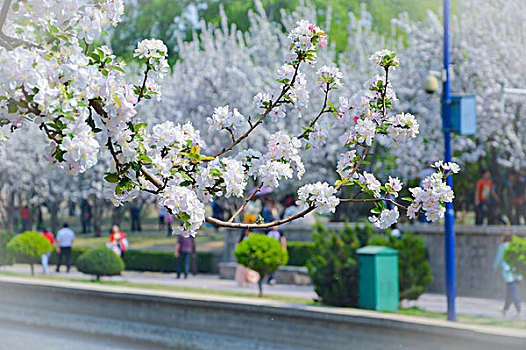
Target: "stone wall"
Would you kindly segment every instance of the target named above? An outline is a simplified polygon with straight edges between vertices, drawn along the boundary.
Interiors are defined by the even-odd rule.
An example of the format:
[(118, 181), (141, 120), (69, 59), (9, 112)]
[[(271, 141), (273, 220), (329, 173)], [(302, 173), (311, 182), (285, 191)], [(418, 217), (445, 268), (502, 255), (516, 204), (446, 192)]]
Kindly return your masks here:
[[(500, 274), (494, 274), (493, 264), (501, 236), (507, 230), (522, 236), (526, 236), (526, 227), (520, 226), (456, 226), (456, 232), (457, 295), (467, 296), (493, 298), (499, 299), (504, 297), (505, 287)], [(429, 259), (434, 280), (428, 288), (428, 292), (444, 293), (445, 289), (444, 236), (444, 225), (416, 224), (414, 225), (399, 225), (401, 230), (423, 235), (427, 243)], [(282, 227), (281, 229), (289, 241), (312, 241), (311, 233), (313, 228), (294, 223)], [(240, 231), (225, 231), (225, 243), (223, 255), (223, 261), (235, 261), (232, 253)], [(339, 230), (344, 227), (344, 223), (325, 223), (329, 230)], [(526, 286), (522, 282), (521, 289), (521, 294), (526, 297)]]
[(498, 349), (517, 350), (526, 348), (526, 335), (520, 330), (494, 328), (481, 326), (451, 323), (443, 320), (425, 319), (401, 315), (345, 308), (335, 308), (283, 303), (271, 300), (127, 288), (114, 286), (0, 276), (0, 324), (22, 324), (39, 329), (44, 327), (61, 330), (71, 338), (80, 333), (104, 337), (110, 336), (117, 340), (144, 342), (146, 350), (163, 346), (171, 349), (218, 350), (325, 349), (361, 349), (376, 350), (393, 349), (418, 350), (422, 349), (439, 350), (445, 349), (483, 350)]

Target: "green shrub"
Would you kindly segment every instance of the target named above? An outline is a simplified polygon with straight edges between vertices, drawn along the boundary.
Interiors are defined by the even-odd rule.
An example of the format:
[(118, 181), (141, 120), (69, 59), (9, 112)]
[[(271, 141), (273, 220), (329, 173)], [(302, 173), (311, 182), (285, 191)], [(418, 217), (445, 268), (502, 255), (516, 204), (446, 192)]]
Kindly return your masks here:
[[(177, 259), (173, 252), (152, 251), (127, 250), (123, 257), (124, 262), (126, 266), (126, 270), (146, 271), (167, 272), (175, 272)], [(203, 273), (211, 273), (214, 271), (213, 258), (213, 254), (210, 252), (197, 252), (197, 262), (198, 272)]]
[[(357, 238), (359, 247), (363, 247), (369, 244), (369, 240), (373, 237), (373, 230), (372, 226), (368, 223), (364, 223), (366, 224), (359, 225), (357, 224), (354, 226), (354, 230), (356, 238)], [(347, 227), (348, 223), (346, 223)]]
[(32, 276), (34, 274), (34, 264), (39, 263), (42, 255), (52, 250), (52, 246), (49, 241), (38, 232), (28, 231), (13, 237), (7, 244), (7, 250), (14, 254), (16, 260), (21, 260), (30, 264)]
[(287, 242), (287, 248), (289, 256), (288, 265), (297, 266), (306, 266), (307, 262), (310, 258), (312, 249), (314, 247), (314, 243), (310, 242)]
[(508, 248), (504, 254), (504, 259), (516, 272), (521, 274), (526, 275), (526, 237), (522, 238), (514, 235), (512, 242), (511, 241)]
[(124, 263), (121, 258), (116, 255), (113, 251), (106, 247), (97, 248), (91, 249), (85, 252), (77, 259), (76, 263), (77, 269), (81, 272), (91, 275), (95, 275), (98, 281), (101, 276), (111, 276), (120, 275), (124, 268)]
[(276, 271), (280, 266), (286, 264), (288, 260), (288, 252), (282, 248), (281, 243), (274, 238), (263, 234), (255, 234), (251, 233), (248, 238), (238, 244), (234, 252), (234, 256), (237, 258), (238, 263), (259, 273), (260, 278), (258, 283), (259, 291), (259, 296), (263, 296), (262, 287), (262, 283), (266, 274)]
[(426, 248), (424, 237), (407, 233), (405, 233), (399, 238), (391, 236), (377, 236), (372, 238), (369, 242), (370, 245), (376, 245), (387, 246), (398, 251), (399, 288), (399, 295), (400, 299), (415, 300), (424, 293), (427, 287), (433, 280), (430, 265), (427, 259)]
[(1, 232), (0, 233), (0, 266), (7, 265), (11, 265), (14, 263), (15, 259), (14, 254), (13, 256), (12, 252), (7, 249), (7, 243), (15, 236), (9, 232), (3, 231)]
[(346, 223), (344, 230), (331, 232), (321, 224), (317, 223), (314, 228), (313, 235), (314, 244), (311, 258), (307, 264), (308, 270), (316, 291), (322, 302), (330, 305), (343, 306), (357, 306), (358, 302), (358, 269), (355, 250), (359, 247), (359, 241), (350, 225)]

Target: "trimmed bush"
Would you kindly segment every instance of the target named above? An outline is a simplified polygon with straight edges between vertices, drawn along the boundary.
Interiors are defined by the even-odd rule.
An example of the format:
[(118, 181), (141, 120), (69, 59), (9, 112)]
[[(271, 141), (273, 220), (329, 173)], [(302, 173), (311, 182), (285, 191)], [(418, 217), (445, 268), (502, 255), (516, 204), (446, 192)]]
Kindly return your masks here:
[(121, 258), (116, 255), (113, 251), (106, 247), (101, 247), (99, 248), (91, 249), (85, 252), (77, 259), (76, 264), (77, 268), (79, 271), (87, 274), (96, 276), (99, 281), (101, 276), (111, 276), (120, 275), (124, 268), (124, 263)]
[(522, 238), (518, 236), (514, 236), (512, 242), (509, 243), (509, 247), (505, 250), (504, 255), (504, 259), (512, 268), (514, 272), (521, 274), (526, 275), (526, 237)]
[(15, 255), (15, 260), (19, 260), (29, 263), (31, 268), (31, 274), (34, 275), (34, 264), (40, 262), (42, 254), (49, 252), (53, 248), (49, 241), (38, 232), (28, 231), (13, 237), (7, 244), (7, 250)]
[[(173, 252), (153, 251), (128, 250), (124, 255), (123, 259), (126, 266), (126, 270), (146, 271), (167, 272), (175, 272), (177, 259)], [(197, 260), (198, 272), (203, 273), (212, 273), (214, 268), (213, 263), (213, 254), (209, 252), (197, 252)]]
[(430, 266), (427, 257), (425, 241), (424, 237), (418, 235), (414, 235), (410, 233), (405, 233), (399, 238), (391, 236), (377, 236), (372, 238), (369, 242), (370, 245), (376, 245), (387, 246), (398, 251), (399, 288), (399, 295), (400, 299), (415, 300), (424, 293), (427, 287), (433, 280)]
[(288, 255), (287, 251), (283, 249), (281, 243), (274, 238), (263, 234), (257, 234), (251, 233), (248, 238), (239, 243), (233, 253), (236, 258), (238, 263), (259, 273), (260, 278), (258, 284), (260, 298), (263, 294), (262, 287), (263, 280), (266, 274), (276, 271), (280, 266), (286, 264), (288, 260)]
[(322, 302), (330, 305), (341, 306), (358, 306), (358, 267), (355, 250), (359, 247), (359, 241), (350, 225), (346, 223), (345, 230), (329, 232), (327, 228), (320, 223), (316, 223), (313, 233), (314, 246), (312, 250), (312, 256), (307, 264), (308, 270), (316, 291)]
[(7, 248), (7, 243), (15, 236), (9, 232), (3, 231), (1, 232), (0, 233), (0, 266), (7, 265), (11, 265), (15, 262), (15, 258), (11, 251), (10, 252)]
[(288, 265), (295, 266), (306, 266), (307, 262), (311, 256), (311, 251), (314, 246), (314, 242), (287, 242), (287, 248), (289, 255)]

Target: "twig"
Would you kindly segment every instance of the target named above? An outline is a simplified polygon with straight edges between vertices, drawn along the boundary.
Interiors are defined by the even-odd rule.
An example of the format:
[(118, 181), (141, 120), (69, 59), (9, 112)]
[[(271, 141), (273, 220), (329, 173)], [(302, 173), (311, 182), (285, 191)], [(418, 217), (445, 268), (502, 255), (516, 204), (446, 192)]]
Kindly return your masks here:
[(263, 184), (262, 182), (249, 196), (244, 202), (241, 206), (228, 221), (228, 223), (232, 223), (236, 217), (240, 214), (248, 203), (257, 193), (262, 188)]
[(150, 71), (150, 66), (147, 66), (147, 68), (144, 74), (144, 77), (143, 82), (141, 88), (140, 95), (139, 93), (138, 99), (136, 104), (138, 104), (140, 101), (144, 96), (144, 91), (145, 89), (148, 76), (148, 72)]
[(213, 158), (216, 158), (231, 150), (246, 138), (247, 138), (258, 125), (261, 124), (273, 108), (275, 108), (278, 102), (289, 90), (294, 84), (299, 70), (300, 63), (298, 63), (295, 69), (295, 72), (290, 84), (284, 87), (283, 88), (275, 103), (271, 103), (262, 116), (258, 119), (256, 123), (252, 125), (247, 132), (246, 132), (236, 140), (229, 146), (224, 148), (219, 152), (214, 155)]
[(301, 139), (305, 137), (309, 134), (310, 130), (309, 129), (313, 127), (321, 116), (326, 112), (327, 112), (326, 107), (327, 107), (328, 95), (329, 91), (330, 91), (329, 87), (329, 83), (327, 83), (327, 90), (325, 90), (325, 94), (324, 101), (323, 105), (318, 115), (313, 119), (309, 125), (299, 137), (298, 135), (298, 139)]
[(342, 203), (349, 202), (353, 203), (358, 202), (377, 202), (384, 201), (389, 202), (398, 207), (402, 209), (407, 210), (407, 207), (404, 206), (398, 203), (394, 200), (389, 198), (365, 198), (363, 199), (340, 199), (340, 202), (344, 202)]
[(232, 141), (235, 142), (235, 135), (232, 129), (230, 128), (226, 128), (226, 130), (230, 133)]

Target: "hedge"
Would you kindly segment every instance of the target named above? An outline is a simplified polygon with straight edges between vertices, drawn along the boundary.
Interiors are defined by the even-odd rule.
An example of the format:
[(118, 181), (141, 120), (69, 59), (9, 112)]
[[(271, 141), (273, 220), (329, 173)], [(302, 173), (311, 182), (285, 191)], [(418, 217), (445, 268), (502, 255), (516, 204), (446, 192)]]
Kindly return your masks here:
[(314, 242), (295, 242), (297, 241), (292, 242), (288, 241), (287, 244), (287, 248), (289, 255), (289, 260), (287, 265), (292, 266), (306, 266), (307, 262), (311, 256), (311, 250), (314, 245)]
[[(173, 252), (134, 250), (129, 250), (124, 253), (123, 259), (125, 266), (125, 270), (162, 272), (176, 272), (176, 258)], [(213, 253), (209, 252), (197, 252), (197, 257), (198, 273), (211, 273), (214, 271), (213, 260)], [(78, 257), (83, 253), (89, 249), (87, 248), (72, 248), (72, 264), (75, 265)], [(54, 251), (50, 259), (50, 264), (56, 264), (57, 260), (57, 255)]]
[(311, 256), (311, 251), (314, 246), (314, 242), (287, 242), (287, 249), (289, 254), (289, 258), (288, 265), (295, 266), (306, 266), (307, 262)]
[[(124, 255), (123, 259), (127, 270), (146, 271), (171, 272), (175, 272), (177, 259), (172, 252), (152, 251), (129, 250)], [(198, 272), (203, 273), (211, 273), (213, 270), (213, 254), (209, 252), (197, 252), (197, 258)]]

